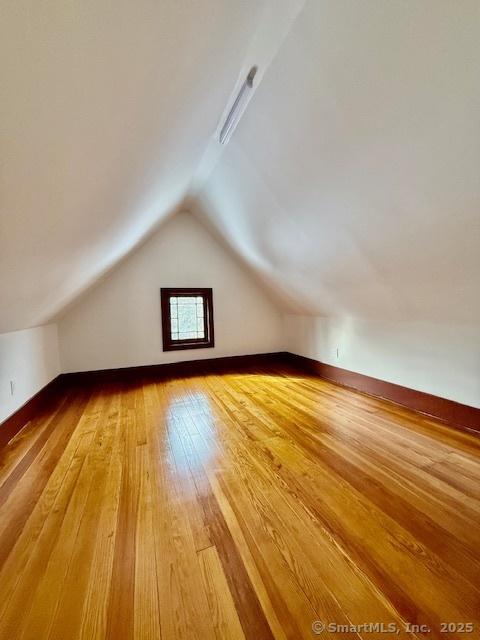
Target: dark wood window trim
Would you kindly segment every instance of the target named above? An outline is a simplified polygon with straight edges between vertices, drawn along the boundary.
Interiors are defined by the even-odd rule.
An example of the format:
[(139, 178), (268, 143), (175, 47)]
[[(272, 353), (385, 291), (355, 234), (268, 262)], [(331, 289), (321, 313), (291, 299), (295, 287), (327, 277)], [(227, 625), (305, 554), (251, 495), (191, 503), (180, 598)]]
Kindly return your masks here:
[[(162, 327), (163, 351), (183, 350), (188, 349), (210, 348), (214, 347), (213, 295), (212, 288), (161, 288), (161, 305)], [(204, 323), (205, 337), (180, 340), (172, 340), (171, 320), (170, 311), (170, 298), (179, 296), (203, 297), (204, 317)]]

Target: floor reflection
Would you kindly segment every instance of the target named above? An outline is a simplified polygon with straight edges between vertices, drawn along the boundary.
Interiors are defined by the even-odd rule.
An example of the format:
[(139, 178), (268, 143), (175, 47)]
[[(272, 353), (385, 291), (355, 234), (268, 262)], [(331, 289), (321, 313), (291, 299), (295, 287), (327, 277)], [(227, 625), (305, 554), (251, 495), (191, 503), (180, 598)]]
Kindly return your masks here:
[(216, 449), (216, 428), (214, 415), (208, 395), (201, 391), (194, 391), (190, 390), (168, 401), (166, 415), (166, 434), (168, 441), (168, 459), (177, 473), (186, 477), (203, 472), (210, 466), (215, 457)]

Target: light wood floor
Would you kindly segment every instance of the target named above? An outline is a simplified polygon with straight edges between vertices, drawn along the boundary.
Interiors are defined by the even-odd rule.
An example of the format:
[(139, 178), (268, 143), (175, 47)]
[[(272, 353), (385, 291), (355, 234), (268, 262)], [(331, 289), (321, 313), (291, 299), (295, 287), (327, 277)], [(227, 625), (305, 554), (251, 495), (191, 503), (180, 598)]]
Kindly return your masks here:
[[(215, 639), (313, 638), (313, 621), (344, 625), (379, 623), (399, 625), (399, 637), (414, 637), (402, 627), (407, 622), (432, 628), (424, 637), (453, 637), (455, 633), (440, 634), (441, 623), (475, 623), (477, 632), (456, 634), (463, 638), (480, 638), (480, 439), (452, 430), (397, 407), (300, 374), (277, 371), (104, 385), (70, 392), (59, 409), (28, 424), (1, 454), (0, 489), (0, 639), (38, 639)], [(396, 635), (357, 628), (355, 632), (322, 633), (325, 638), (388, 638)]]

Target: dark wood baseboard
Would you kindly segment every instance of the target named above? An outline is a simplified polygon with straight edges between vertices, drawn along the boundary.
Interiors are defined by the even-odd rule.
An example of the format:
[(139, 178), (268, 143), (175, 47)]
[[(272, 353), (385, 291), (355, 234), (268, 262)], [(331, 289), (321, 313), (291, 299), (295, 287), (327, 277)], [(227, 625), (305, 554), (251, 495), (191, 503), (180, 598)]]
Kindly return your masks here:
[(459, 428), (480, 433), (480, 409), (361, 374), (325, 364), (315, 360), (286, 352), (245, 355), (185, 361), (181, 362), (62, 374), (50, 382), (0, 425), (0, 450), (30, 421), (48, 411), (67, 391), (73, 385), (79, 384), (84, 385), (102, 382), (131, 382), (137, 379), (164, 379), (179, 376), (202, 375), (250, 370), (268, 370), (273, 367), (288, 368), (319, 376), (336, 383), (370, 395), (391, 401)]
[(288, 359), (288, 354), (283, 352), (268, 353), (211, 358), (159, 364), (71, 373), (62, 375), (68, 381), (85, 383), (103, 381), (129, 381), (137, 379), (154, 378), (169, 378), (178, 376), (203, 375), (215, 373), (223, 373), (239, 371), (247, 369), (255, 369), (270, 368), (275, 365), (284, 365)]
[(466, 429), (480, 433), (480, 409), (466, 405), (447, 399), (358, 373), (323, 363), (319, 361), (291, 353), (286, 353), (286, 362), (302, 371), (313, 374), (346, 387), (377, 397), (388, 400), (446, 423), (457, 428)]
[(49, 410), (62, 394), (65, 387), (65, 382), (62, 375), (59, 375), (40, 390), (11, 415), (4, 420), (0, 425), (0, 450), (31, 420), (35, 417), (38, 417)]
[(266, 369), (283, 364), (287, 358), (287, 354), (283, 352), (269, 353), (212, 358), (142, 366), (80, 372), (59, 375), (39, 391), (15, 412), (0, 424), (0, 449), (6, 446), (21, 430), (31, 419), (39, 417), (50, 409), (52, 405), (59, 401), (72, 385), (80, 384), (85, 385), (101, 382), (118, 382), (149, 378), (164, 379), (178, 376), (201, 375), (232, 372), (249, 369), (253, 370)]

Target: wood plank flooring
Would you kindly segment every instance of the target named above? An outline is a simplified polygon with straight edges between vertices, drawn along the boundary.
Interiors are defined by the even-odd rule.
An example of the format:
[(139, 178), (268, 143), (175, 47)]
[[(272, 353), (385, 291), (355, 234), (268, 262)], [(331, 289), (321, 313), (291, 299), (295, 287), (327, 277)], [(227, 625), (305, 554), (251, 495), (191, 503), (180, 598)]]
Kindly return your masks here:
[[(248, 640), (313, 638), (317, 634), (325, 638), (449, 637), (480, 638), (480, 439), (448, 428), (399, 407), (290, 370), (275, 369), (154, 381), (148, 380), (72, 388), (52, 411), (27, 424), (0, 454), (0, 640), (186, 639)], [(328, 626), (320, 634), (320, 622)]]

